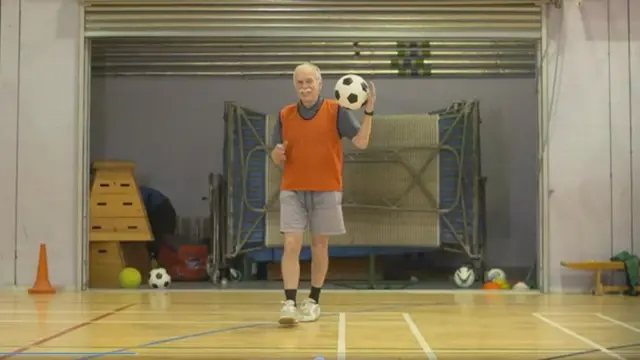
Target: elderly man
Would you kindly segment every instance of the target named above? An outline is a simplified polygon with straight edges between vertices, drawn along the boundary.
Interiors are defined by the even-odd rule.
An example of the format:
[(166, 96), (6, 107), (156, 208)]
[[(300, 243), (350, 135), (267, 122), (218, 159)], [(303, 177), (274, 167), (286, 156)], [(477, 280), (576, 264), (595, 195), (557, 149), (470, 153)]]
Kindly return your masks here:
[[(272, 161), (284, 167), (280, 194), (280, 227), (284, 237), (284, 249), (281, 265), (284, 284), (285, 300), (281, 309), (279, 323), (286, 325), (295, 325), (298, 321), (309, 322), (317, 320), (320, 316), (319, 297), (324, 283), (329, 261), (328, 250), (329, 236), (345, 234), (341, 203), (342, 199), (342, 179), (343, 153), (341, 143), (342, 138), (349, 138), (357, 148), (364, 149), (368, 146), (376, 97), (374, 84), (370, 83), (364, 117), (360, 124), (347, 109), (340, 107), (335, 100), (321, 98), (322, 78), (320, 69), (312, 64), (306, 63), (298, 66), (294, 71), (293, 82), (299, 101), (282, 109), (273, 132), (274, 148), (271, 154)], [(303, 233), (308, 229), (312, 235), (312, 278), (309, 298), (302, 301), (298, 310), (296, 298), (300, 274), (299, 257), (303, 240)]]

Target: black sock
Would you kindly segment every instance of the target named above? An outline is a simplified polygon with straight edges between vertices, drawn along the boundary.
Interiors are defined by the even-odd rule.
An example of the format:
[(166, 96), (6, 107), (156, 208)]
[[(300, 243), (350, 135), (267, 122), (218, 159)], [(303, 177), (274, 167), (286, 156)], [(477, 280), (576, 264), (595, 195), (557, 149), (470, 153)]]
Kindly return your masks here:
[(309, 298), (315, 301), (317, 305), (319, 303), (319, 299), (321, 290), (321, 288), (315, 287), (312, 286), (310, 291)]
[(284, 290), (285, 294), (285, 299), (293, 301), (294, 303), (296, 302), (297, 290), (298, 289), (286, 289)]

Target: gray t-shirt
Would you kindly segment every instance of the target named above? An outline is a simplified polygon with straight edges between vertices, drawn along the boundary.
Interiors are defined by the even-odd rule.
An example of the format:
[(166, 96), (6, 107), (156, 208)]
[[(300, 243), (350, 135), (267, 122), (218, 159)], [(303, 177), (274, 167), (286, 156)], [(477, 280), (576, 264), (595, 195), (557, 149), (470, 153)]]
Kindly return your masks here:
[[(338, 132), (339, 138), (346, 138), (350, 140), (354, 138), (360, 129), (360, 124), (351, 111), (343, 107), (339, 107), (336, 122), (336, 131)], [(324, 100), (322, 97), (311, 107), (306, 107), (300, 103), (297, 104), (297, 111), (301, 118), (308, 121), (311, 121), (318, 111)], [(272, 145), (274, 146), (282, 142), (281, 121), (279, 117), (273, 129), (272, 136)]]

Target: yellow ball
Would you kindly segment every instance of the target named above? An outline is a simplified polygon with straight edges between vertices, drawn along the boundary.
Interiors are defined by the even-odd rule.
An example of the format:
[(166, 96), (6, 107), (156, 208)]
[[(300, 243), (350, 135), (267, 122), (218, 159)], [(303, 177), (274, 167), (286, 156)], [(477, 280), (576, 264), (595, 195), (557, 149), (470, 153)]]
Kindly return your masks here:
[(140, 272), (134, 268), (129, 267), (125, 268), (120, 272), (119, 277), (120, 284), (122, 288), (130, 289), (139, 288), (142, 280)]
[(506, 280), (502, 279), (497, 279), (493, 281), (502, 289), (510, 289), (510, 285), (509, 284)]

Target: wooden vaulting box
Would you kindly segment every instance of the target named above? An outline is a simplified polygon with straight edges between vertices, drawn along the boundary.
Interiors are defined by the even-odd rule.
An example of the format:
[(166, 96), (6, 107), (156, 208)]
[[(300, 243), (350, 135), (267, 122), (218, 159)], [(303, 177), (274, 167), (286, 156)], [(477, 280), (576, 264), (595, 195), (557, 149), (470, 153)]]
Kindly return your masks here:
[(89, 286), (93, 288), (119, 288), (119, 281), (118, 276), (121, 270), (126, 267), (133, 267), (139, 270), (144, 277), (150, 269), (150, 261), (146, 245), (153, 237), (145, 209), (134, 176), (135, 165), (131, 162), (112, 161), (108, 162), (95, 162), (92, 166), (92, 180), (90, 198), (89, 243), (90, 247), (89, 256), (90, 269), (89, 274)]

